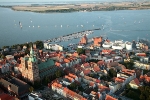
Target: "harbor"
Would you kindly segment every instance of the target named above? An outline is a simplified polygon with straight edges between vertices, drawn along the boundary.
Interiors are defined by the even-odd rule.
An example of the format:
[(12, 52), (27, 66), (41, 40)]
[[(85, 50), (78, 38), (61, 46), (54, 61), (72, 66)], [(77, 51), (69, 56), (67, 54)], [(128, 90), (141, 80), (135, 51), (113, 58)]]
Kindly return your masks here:
[(46, 42), (53, 42), (57, 43), (65, 41), (68, 41), (74, 39), (80, 38), (86, 35), (88, 35), (93, 34), (94, 30), (100, 30), (100, 28), (94, 28), (96, 29), (87, 30), (79, 32), (76, 32), (71, 34), (65, 35), (55, 38), (50, 39), (45, 41)]

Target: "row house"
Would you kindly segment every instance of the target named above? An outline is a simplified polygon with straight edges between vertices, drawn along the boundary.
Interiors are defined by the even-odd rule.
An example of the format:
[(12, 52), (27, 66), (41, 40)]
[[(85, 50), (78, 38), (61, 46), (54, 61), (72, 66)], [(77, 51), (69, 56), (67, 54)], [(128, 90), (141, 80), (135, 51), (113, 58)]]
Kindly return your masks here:
[(94, 59), (92, 60), (103, 60), (103, 57), (100, 55), (92, 55), (94, 56), (90, 55), (89, 58), (90, 60)]
[(63, 84), (65, 84), (67, 86), (71, 84), (72, 83), (69, 79), (65, 78), (62, 79)]
[(113, 61), (116, 62), (122, 62), (123, 60), (124, 59), (120, 56), (115, 56), (114, 58), (113, 56)]
[[(117, 83), (110, 82), (112, 83), (109, 84), (110, 92), (110, 93), (114, 93), (119, 89), (121, 88), (122, 84), (121, 85), (122, 81), (121, 79), (120, 79), (121, 81), (121, 83), (117, 82)], [(118, 82), (119, 79), (119, 78), (115, 80), (117, 80)]]
[(13, 55), (7, 55), (6, 58), (7, 62), (12, 65), (13, 65), (13, 66), (17, 64), (17, 61), (15, 60)]
[[(122, 72), (117, 73), (117, 78), (119, 78), (119, 82), (121, 78), (122, 82), (123, 81), (122, 87), (126, 86), (124, 85), (130, 82), (132, 80), (136, 78), (136, 74), (134, 70), (124, 69), (123, 68)], [(117, 79), (115, 80), (117, 81)]]
[(75, 75), (71, 73), (70, 72), (68, 76), (72, 78), (77, 81), (80, 79)]
[(108, 69), (112, 68), (113, 67), (118, 70), (122, 70), (127, 68), (123, 65), (121, 64), (120, 64), (117, 62), (110, 62), (112, 63), (107, 63), (107, 65), (106, 65)]
[(82, 83), (83, 82), (89, 85), (89, 87), (95, 88), (97, 85), (98, 83), (99, 85), (100, 81), (101, 80), (93, 78), (85, 75), (82, 79)]
[(5, 73), (11, 70), (11, 65), (10, 64), (5, 61), (7, 60), (0, 60), (0, 67), (1, 73)]
[(105, 95), (106, 94), (110, 92), (110, 88), (101, 84), (98, 84), (98, 92), (100, 92), (100, 93)]
[(149, 76), (145, 74), (146, 75), (141, 75), (139, 81), (142, 82), (150, 83), (150, 76)]
[(61, 95), (63, 95), (63, 90), (62, 85), (57, 83), (58, 82), (54, 82), (51, 86), (52, 86), (52, 90), (56, 92)]
[(91, 73), (91, 70), (89, 69), (83, 69), (80, 73), (81, 76), (83, 76), (87, 75)]
[(61, 60), (55, 62), (55, 65), (58, 67), (71, 67), (75, 65), (80, 63), (81, 61), (81, 59), (80, 58), (76, 58), (70, 57), (68, 58), (61, 58)]
[(80, 95), (73, 91), (68, 89), (69, 88), (64, 87), (60, 84), (56, 82), (55, 81), (52, 85), (52, 90), (67, 98), (69, 98), (73, 100), (88, 100), (86, 99)]
[(149, 61), (149, 57), (140, 57), (140, 61), (144, 63), (148, 63)]
[(150, 70), (150, 65), (148, 64), (147, 64), (137, 61), (134, 62), (134, 67), (141, 69), (148, 70)]
[[(127, 78), (129, 77), (124, 77), (126, 76), (122, 77), (114, 77), (114, 80), (116, 84), (120, 84), (118, 88), (117, 86), (115, 89), (115, 86), (111, 86), (114, 88), (113, 91), (117, 91), (116, 90), (117, 87), (118, 89), (125, 86), (127, 83)], [(121, 85), (121, 86), (120, 87), (120, 85)]]
[(66, 75), (65, 74), (65, 78), (67, 78), (71, 83), (74, 82), (74, 79)]
[(89, 59), (85, 54), (84, 56), (83, 54), (78, 57), (81, 59), (81, 63), (83, 63), (89, 61)]
[(90, 50), (85, 50), (85, 55), (90, 56), (91, 56)]
[(92, 88), (88, 88), (83, 92), (83, 96), (87, 98), (89, 99), (87, 100), (92, 100), (90, 99), (96, 100), (94, 99), (99, 100), (104, 100), (102, 98), (102, 94), (99, 92), (94, 92), (94, 89)]
[(59, 58), (58, 54), (56, 52), (52, 52), (46, 55), (46, 56), (51, 59), (54, 60), (58, 60)]

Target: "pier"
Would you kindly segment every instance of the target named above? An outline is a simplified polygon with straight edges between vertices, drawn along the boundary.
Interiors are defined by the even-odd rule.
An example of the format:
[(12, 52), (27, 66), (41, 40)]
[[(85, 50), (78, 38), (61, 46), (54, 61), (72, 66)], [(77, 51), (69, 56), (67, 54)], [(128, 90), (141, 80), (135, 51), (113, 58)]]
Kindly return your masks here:
[(94, 28), (96, 29), (87, 30), (79, 32), (77, 32), (70, 34), (62, 36), (55, 38), (50, 39), (45, 42), (54, 42), (58, 43), (59, 42), (68, 41), (74, 39), (80, 38), (84, 36), (85, 35), (93, 34), (94, 30), (100, 30), (100, 28)]

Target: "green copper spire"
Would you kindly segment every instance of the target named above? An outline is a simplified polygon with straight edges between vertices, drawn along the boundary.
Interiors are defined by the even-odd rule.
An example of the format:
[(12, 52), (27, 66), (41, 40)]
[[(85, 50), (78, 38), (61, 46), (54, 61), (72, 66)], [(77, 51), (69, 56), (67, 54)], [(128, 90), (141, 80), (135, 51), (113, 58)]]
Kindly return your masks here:
[(34, 54), (34, 52), (31, 45), (30, 56), (33, 56)]
[(30, 56), (29, 61), (32, 62), (36, 62), (37, 61), (35, 55), (34, 57), (34, 52), (32, 48), (32, 47), (31, 45)]

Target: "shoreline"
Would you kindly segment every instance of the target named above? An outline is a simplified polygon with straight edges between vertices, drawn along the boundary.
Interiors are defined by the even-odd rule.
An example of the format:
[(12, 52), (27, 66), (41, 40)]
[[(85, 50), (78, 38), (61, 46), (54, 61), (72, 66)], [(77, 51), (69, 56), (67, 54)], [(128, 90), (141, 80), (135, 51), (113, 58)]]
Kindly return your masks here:
[(116, 2), (110, 3), (111, 2), (107, 3), (89, 3), (73, 4), (37, 4), (25, 5), (7, 6), (0, 5), (0, 7), (9, 8), (15, 11), (24, 11), (40, 13), (62, 13), (79, 12), (84, 12), (101, 11), (108, 11), (125, 10), (137, 10), (150, 9), (150, 2), (137, 2), (139, 3), (133, 2)]

